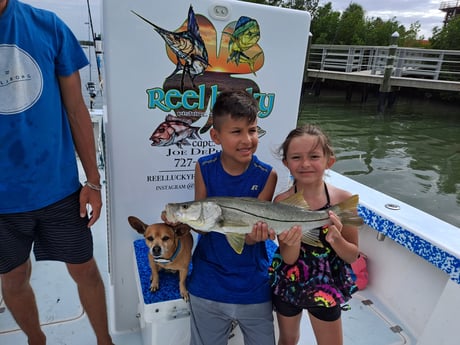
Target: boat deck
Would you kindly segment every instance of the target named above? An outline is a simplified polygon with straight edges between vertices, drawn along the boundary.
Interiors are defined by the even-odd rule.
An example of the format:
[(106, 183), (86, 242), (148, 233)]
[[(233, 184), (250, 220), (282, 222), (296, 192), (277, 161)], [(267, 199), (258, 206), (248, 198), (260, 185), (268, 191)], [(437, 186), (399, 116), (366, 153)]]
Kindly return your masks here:
[[(80, 305), (76, 286), (68, 274), (64, 264), (57, 262), (34, 262), (31, 283), (35, 291), (42, 325), (48, 339), (48, 344), (85, 345), (95, 344), (95, 338), (86, 315)], [(356, 293), (350, 302), (351, 310), (343, 312), (344, 345), (385, 345), (414, 344), (413, 338), (405, 332), (403, 324), (388, 311), (384, 307), (372, 293), (372, 287)], [(104, 209), (100, 219), (92, 229), (94, 238), (95, 254), (109, 296), (109, 285), (106, 214)], [(0, 296), (0, 344), (5, 345), (25, 345), (27, 341), (24, 335), (18, 328)], [(114, 334), (114, 341), (117, 345), (130, 344), (143, 344), (141, 330), (134, 330), (130, 332)], [(306, 313), (302, 325), (300, 344), (314, 344), (315, 340)], [(241, 332), (237, 327), (228, 344), (243, 344)], [(109, 304), (109, 316), (111, 312)]]
[[(48, 344), (85, 345), (95, 344), (95, 338), (86, 315), (83, 311), (79, 301), (77, 291), (63, 264), (55, 262), (35, 262), (31, 281), (35, 290), (43, 327), (48, 339)], [(366, 289), (355, 294), (349, 304), (351, 309), (342, 313), (345, 345), (387, 345), (414, 344), (410, 336), (404, 332), (404, 326), (386, 310), (372, 294), (371, 290)], [(0, 309), (0, 339), (2, 345), (22, 345), (27, 343), (24, 335), (18, 328), (2, 301)], [(94, 231), (97, 247), (95, 248), (99, 266), (103, 275), (107, 287), (108, 279), (106, 252), (106, 248), (103, 242), (104, 229), (95, 227)], [(115, 333), (114, 338), (115, 344), (142, 344), (142, 338), (140, 330), (128, 333)], [(306, 314), (302, 324), (300, 344), (314, 344), (314, 337)], [(243, 344), (241, 333), (237, 329), (229, 344)]]

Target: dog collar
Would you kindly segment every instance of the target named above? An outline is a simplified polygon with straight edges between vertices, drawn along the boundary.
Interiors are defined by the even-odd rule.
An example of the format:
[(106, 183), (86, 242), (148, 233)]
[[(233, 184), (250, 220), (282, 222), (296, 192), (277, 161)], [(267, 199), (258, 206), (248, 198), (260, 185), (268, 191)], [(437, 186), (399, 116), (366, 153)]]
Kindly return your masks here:
[(154, 258), (154, 260), (156, 263), (160, 263), (167, 264), (172, 262), (177, 256), (180, 251), (181, 247), (181, 242), (182, 241), (178, 240), (178, 245), (175, 251), (172, 256), (168, 259), (160, 258)]

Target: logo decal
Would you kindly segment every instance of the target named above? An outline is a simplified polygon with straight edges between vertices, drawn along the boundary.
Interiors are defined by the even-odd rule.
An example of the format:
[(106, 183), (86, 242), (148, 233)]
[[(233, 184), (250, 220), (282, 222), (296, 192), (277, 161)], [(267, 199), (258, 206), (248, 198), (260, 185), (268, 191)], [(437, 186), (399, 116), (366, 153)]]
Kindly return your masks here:
[(32, 107), (39, 98), (43, 89), (43, 80), (41, 72), (37, 63), (29, 54), (15, 45), (5, 45), (0, 45), (0, 114), (12, 115), (17, 114)]

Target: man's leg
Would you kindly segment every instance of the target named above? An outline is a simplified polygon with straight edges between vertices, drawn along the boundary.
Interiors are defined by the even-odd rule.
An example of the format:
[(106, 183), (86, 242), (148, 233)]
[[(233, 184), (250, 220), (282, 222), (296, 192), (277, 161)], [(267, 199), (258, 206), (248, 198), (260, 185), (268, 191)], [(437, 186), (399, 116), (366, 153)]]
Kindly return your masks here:
[(34, 293), (30, 284), (30, 279), (32, 267), (29, 259), (23, 264), (19, 266), (7, 273), (1, 275), (2, 283), (2, 292), (5, 303), (17, 323), (27, 336), (29, 345), (46, 345), (46, 337), (40, 327), (39, 316)]
[(77, 285), (80, 298), (83, 307), (88, 316), (90, 322), (96, 335), (98, 345), (113, 345), (111, 337), (108, 330), (108, 322), (106, 301), (104, 285), (95, 261), (93, 257), (88, 262), (81, 264), (67, 264), (68, 269), (70, 274), (75, 281)]

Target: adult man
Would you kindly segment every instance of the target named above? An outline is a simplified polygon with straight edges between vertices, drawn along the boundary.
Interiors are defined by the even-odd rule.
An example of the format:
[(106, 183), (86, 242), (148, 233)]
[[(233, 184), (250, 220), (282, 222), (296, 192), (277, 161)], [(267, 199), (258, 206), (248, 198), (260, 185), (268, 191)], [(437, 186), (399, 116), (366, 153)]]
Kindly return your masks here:
[[(80, 299), (96, 335), (98, 345), (112, 344), (108, 328), (104, 286), (93, 256), (93, 247), (90, 227), (99, 217), (102, 205), (100, 190), (100, 178), (97, 166), (91, 120), (82, 96), (79, 69), (88, 64), (87, 59), (74, 36), (66, 25), (53, 13), (32, 7), (15, 0), (0, 0), (0, 269), (3, 297), (7, 306), (18, 324), (27, 336), (30, 345), (46, 345), (46, 337), (40, 326), (38, 312), (33, 291), (29, 282), (31, 271), (30, 251), (33, 246), (36, 260), (56, 260), (65, 262), (68, 270), (78, 287)], [(75, 153), (75, 148), (82, 163), (88, 182), (82, 188), (79, 182)], [(88, 204), (91, 209), (89, 220), (87, 214)]]

